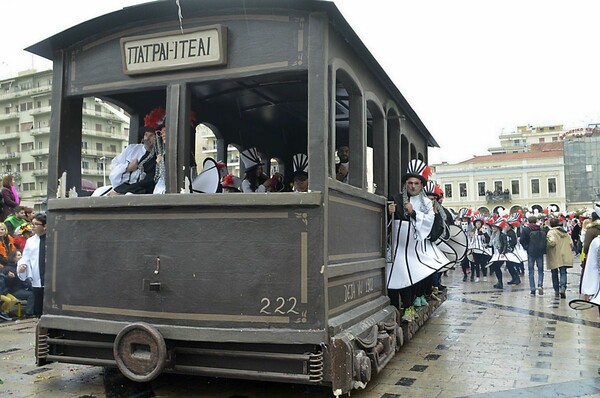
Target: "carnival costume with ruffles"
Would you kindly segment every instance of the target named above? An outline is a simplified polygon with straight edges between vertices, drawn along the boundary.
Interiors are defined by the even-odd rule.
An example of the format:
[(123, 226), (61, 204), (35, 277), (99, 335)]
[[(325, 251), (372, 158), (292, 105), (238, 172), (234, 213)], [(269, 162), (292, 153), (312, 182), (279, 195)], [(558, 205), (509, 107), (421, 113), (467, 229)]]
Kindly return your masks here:
[[(429, 238), (434, 222), (435, 216), (432, 202), (421, 191), (419, 195), (408, 197), (401, 194), (395, 195), (393, 198), (396, 203), (396, 214), (399, 219), (394, 221), (393, 230), (393, 262), (387, 264), (388, 289), (401, 289), (413, 285), (452, 263)], [(421, 161), (413, 160), (409, 166), (409, 171), (404, 179), (414, 176), (426, 181), (421, 175), (425, 166)], [(409, 217), (404, 211), (404, 204), (408, 199), (413, 207), (413, 213)]]

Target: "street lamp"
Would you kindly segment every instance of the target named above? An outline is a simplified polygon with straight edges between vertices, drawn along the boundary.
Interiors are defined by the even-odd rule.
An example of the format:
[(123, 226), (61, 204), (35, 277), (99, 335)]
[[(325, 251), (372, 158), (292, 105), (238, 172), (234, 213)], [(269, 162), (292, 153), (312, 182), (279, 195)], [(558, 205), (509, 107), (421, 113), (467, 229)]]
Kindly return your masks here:
[(98, 159), (101, 160), (102, 160), (103, 168), (103, 186), (106, 186), (106, 156), (103, 156)]

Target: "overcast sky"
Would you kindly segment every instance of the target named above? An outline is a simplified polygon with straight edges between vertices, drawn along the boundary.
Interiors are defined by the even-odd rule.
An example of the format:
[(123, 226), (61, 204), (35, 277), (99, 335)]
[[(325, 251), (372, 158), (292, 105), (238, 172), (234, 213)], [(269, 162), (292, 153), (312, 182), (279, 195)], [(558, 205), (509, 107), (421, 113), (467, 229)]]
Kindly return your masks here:
[[(600, 122), (600, 83), (598, 37), (600, 0), (510, 0), (496, 1), (466, 0), (336, 0), (337, 6), (403, 94), (440, 145), (440, 149), (430, 149), (430, 163), (445, 161), (453, 163), (486, 153), (488, 147), (499, 145), (498, 136), (502, 131), (513, 132), (518, 125), (564, 124), (567, 128), (582, 127), (592, 122)], [(18, 71), (32, 67), (41, 70), (51, 67), (50, 63), (24, 52), (23, 48), (76, 24), (126, 6), (146, 2), (133, 0), (76, 1), (70, 0), (22, 0), (2, 2), (2, 12), (6, 17), (0, 25), (0, 78), (14, 76)]]

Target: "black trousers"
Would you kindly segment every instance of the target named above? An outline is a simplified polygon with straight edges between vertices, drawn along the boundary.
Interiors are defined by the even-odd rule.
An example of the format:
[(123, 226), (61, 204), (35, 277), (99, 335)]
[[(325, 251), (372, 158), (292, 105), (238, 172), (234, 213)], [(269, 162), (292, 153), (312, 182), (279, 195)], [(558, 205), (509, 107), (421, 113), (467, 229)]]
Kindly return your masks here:
[(37, 288), (38, 287), (33, 287), (32, 289), (34, 297), (34, 314), (38, 317), (42, 316), (43, 308), (44, 289), (43, 287)]

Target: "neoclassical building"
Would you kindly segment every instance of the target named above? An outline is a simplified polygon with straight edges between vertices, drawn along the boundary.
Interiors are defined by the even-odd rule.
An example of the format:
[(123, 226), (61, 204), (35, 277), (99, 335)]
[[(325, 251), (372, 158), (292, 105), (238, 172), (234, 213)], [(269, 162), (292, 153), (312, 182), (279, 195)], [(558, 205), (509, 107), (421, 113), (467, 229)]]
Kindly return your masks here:
[(434, 178), (443, 189), (445, 196), (444, 205), (456, 211), (464, 207), (477, 209), (484, 214), (505, 210), (511, 213), (524, 209), (534, 212), (543, 212), (545, 208), (555, 211), (566, 211), (566, 195), (564, 169), (563, 142), (529, 143), (527, 152), (511, 151), (476, 157), (456, 164), (445, 163), (434, 166)]

